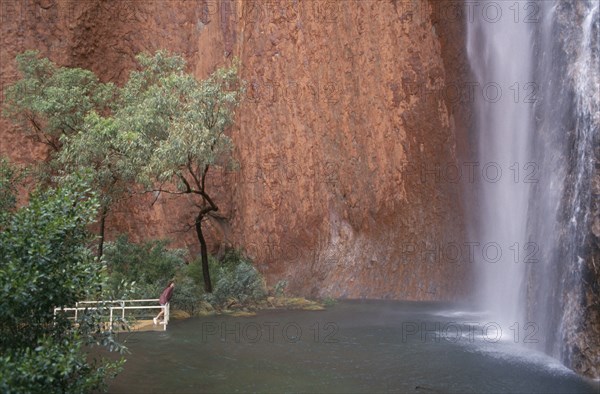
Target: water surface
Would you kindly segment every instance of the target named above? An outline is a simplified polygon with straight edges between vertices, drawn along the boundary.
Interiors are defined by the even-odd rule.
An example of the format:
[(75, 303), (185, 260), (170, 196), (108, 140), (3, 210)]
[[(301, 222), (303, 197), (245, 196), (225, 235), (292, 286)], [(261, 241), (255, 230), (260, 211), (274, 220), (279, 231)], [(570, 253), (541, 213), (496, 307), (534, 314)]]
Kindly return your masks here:
[(325, 311), (264, 311), (253, 317), (237, 318), (226, 316), (205, 317), (172, 322), (166, 332), (142, 332), (122, 336), (130, 350), (124, 372), (115, 379), (110, 387), (110, 393), (127, 393), (268, 392), (366, 393), (377, 392), (432, 393), (530, 392), (537, 393), (598, 393), (600, 386), (575, 374), (552, 358), (523, 346), (522, 341), (536, 339), (534, 330), (523, 326), (503, 327), (460, 306), (443, 303), (423, 303), (368, 301), (343, 301)]

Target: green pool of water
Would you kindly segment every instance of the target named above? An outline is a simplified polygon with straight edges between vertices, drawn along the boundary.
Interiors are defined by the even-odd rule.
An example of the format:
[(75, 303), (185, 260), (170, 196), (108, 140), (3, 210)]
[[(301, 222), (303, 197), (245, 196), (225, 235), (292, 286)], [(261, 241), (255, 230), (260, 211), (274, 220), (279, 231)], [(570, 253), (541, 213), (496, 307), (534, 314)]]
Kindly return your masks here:
[(109, 393), (283, 392), (350, 393), (393, 392), (406, 393), (504, 393), (508, 392), (559, 393), (599, 393), (599, 383), (581, 378), (550, 357), (532, 350), (521, 342), (536, 339), (534, 330), (522, 326), (504, 327), (454, 305), (435, 303), (417, 303), (370, 301), (348, 301), (339, 303), (325, 311), (264, 311), (253, 317), (237, 318), (225, 316), (198, 318), (171, 322), (167, 331), (137, 333), (120, 336), (130, 350), (124, 372), (111, 383)]

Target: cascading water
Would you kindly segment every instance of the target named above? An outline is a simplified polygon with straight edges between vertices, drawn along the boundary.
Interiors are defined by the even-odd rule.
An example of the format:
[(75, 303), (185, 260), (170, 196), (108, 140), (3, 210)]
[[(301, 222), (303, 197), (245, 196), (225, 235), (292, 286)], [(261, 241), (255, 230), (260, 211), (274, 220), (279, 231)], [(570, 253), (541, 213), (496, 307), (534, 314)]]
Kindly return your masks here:
[(505, 332), (519, 330), (523, 334), (520, 338), (589, 376), (599, 377), (600, 340), (594, 339), (600, 323), (599, 313), (591, 313), (600, 302), (600, 282), (598, 235), (593, 230), (599, 204), (592, 185), (599, 180), (597, 172), (600, 119), (599, 5), (596, 0), (493, 2), (466, 2), (470, 18), (467, 22), (467, 51), (473, 74), (482, 93), (474, 103), (474, 120), (478, 142), (477, 159), (483, 175), (476, 194), (479, 202), (470, 231), (471, 242), (477, 242), (482, 251), (477, 262), (479, 297), (483, 307)]
[[(482, 170), (480, 197), (480, 211), (477, 217), (477, 234), (472, 241), (478, 243), (482, 252), (479, 256), (478, 267), (481, 288), (480, 300), (500, 326), (506, 329), (514, 322), (524, 321), (520, 292), (523, 282), (525, 267), (519, 255), (527, 236), (526, 232), (528, 207), (531, 185), (521, 175), (522, 168), (533, 162), (530, 145), (533, 126), (533, 106), (523, 94), (525, 85), (532, 80), (533, 64), (533, 32), (529, 25), (524, 23), (515, 23), (497, 3), (487, 3), (485, 18), (476, 18), (468, 26), (467, 44), (469, 60), (482, 94), (475, 100), (479, 143), (478, 148), (478, 163)], [(492, 20), (487, 14), (496, 13)]]

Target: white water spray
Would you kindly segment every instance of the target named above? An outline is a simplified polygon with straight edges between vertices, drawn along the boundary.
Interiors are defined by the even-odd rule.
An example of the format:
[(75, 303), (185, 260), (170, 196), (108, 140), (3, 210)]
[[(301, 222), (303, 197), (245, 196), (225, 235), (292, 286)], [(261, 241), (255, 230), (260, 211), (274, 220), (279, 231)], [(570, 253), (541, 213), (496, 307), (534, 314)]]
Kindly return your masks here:
[(529, 247), (526, 230), (531, 183), (536, 170), (531, 154), (530, 143), (533, 126), (533, 103), (536, 93), (532, 78), (532, 52), (533, 40), (531, 26), (516, 18), (505, 2), (492, 19), (485, 14), (479, 14), (468, 24), (467, 33), (468, 54), (481, 94), (476, 96), (475, 107), (477, 131), (479, 137), (478, 164), (482, 170), (480, 182), (480, 210), (477, 215), (476, 232), (471, 234), (471, 241), (479, 244), (477, 267), (479, 280), (479, 297), (483, 306), (505, 331), (515, 322), (522, 322), (524, 314), (519, 300), (525, 272), (524, 262)]
[(484, 171), (476, 192), (479, 203), (469, 234), (471, 242), (477, 243), (482, 251), (476, 259), (479, 296), (483, 307), (506, 333), (534, 323), (536, 347), (572, 366), (576, 362), (592, 376), (600, 371), (593, 361), (599, 349), (591, 348), (581, 327), (586, 309), (596, 301), (590, 298), (589, 261), (596, 253), (591, 229), (594, 207), (592, 188), (600, 130), (600, 4), (593, 0), (564, 0), (560, 1), (482, 1), (467, 24), (467, 49), (472, 71), (482, 92), (474, 104), (478, 163)]

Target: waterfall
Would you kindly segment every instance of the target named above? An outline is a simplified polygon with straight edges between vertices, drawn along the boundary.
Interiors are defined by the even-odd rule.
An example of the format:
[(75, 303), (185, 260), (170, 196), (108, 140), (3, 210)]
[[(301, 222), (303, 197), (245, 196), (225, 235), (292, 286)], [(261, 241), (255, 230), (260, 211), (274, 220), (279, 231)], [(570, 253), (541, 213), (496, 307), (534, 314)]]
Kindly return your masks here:
[(480, 188), (480, 211), (477, 216), (476, 233), (472, 240), (482, 253), (476, 253), (480, 288), (479, 300), (499, 325), (507, 330), (515, 322), (523, 322), (524, 312), (520, 301), (525, 269), (521, 253), (527, 241), (526, 231), (531, 184), (523, 174), (534, 161), (531, 155), (531, 138), (534, 126), (532, 97), (527, 96), (533, 74), (533, 32), (528, 23), (516, 23), (508, 14), (509, 9), (496, 2), (487, 3), (486, 14), (480, 15), (467, 25), (467, 51), (480, 93), (475, 96), (475, 110), (478, 139), (478, 165), (481, 169)]
[(585, 331), (588, 326), (600, 324), (598, 317), (590, 317), (586, 311), (590, 305), (599, 302), (598, 239), (592, 230), (599, 203), (592, 187), (597, 172), (600, 119), (599, 4), (592, 0), (564, 0), (560, 1), (467, 2), (467, 54), (476, 84), (481, 94), (475, 96), (473, 125), (477, 140), (477, 163), (482, 170), (476, 193), (478, 203), (469, 231), (470, 241), (481, 249), (475, 261), (478, 281), (478, 295), (481, 305), (505, 332), (518, 330), (531, 341), (520, 340), (561, 360), (567, 365), (592, 376), (600, 374), (599, 367), (592, 366), (600, 351), (598, 342), (592, 345), (589, 339), (594, 333)]

